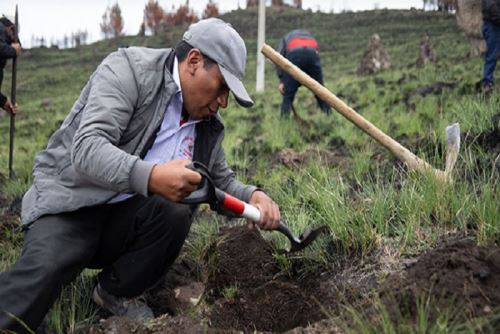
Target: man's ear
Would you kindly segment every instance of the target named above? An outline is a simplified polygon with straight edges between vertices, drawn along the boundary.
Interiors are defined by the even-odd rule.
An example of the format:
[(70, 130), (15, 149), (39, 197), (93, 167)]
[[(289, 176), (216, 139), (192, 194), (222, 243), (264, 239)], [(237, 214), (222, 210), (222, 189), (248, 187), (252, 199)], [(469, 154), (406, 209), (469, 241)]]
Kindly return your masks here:
[(203, 56), (198, 48), (194, 48), (189, 51), (189, 52), (186, 59), (188, 68), (190, 73), (192, 74), (201, 66), (203, 66)]

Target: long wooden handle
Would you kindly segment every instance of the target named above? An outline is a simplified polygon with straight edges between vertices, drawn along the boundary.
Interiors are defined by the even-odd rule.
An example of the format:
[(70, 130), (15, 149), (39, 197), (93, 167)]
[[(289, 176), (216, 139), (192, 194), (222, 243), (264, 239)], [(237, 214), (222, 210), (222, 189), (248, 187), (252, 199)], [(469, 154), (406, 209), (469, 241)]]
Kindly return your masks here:
[[(11, 112), (10, 117), (9, 144), (9, 178), (12, 179), (14, 175), (13, 170), (14, 146), (15, 124), (15, 114)], [(11, 103), (15, 108), (16, 104), (16, 95), (17, 73), (17, 54), (12, 61), (12, 73), (11, 96)], [(18, 30), (19, 32), (18, 12), (18, 8), (16, 4), (15, 19), (15, 34), (14, 41), (19, 44)]]
[(303, 85), (309, 89), (316, 95), (326, 102), (346, 118), (390, 151), (399, 159), (405, 163), (410, 169), (422, 172), (432, 172), (438, 179), (443, 180), (447, 179), (444, 172), (433, 167), (425, 161), (414, 154), (406, 148), (379, 129), (374, 125), (356, 112), (325, 87), (312, 78), (268, 45), (264, 43), (261, 52), (270, 60)]

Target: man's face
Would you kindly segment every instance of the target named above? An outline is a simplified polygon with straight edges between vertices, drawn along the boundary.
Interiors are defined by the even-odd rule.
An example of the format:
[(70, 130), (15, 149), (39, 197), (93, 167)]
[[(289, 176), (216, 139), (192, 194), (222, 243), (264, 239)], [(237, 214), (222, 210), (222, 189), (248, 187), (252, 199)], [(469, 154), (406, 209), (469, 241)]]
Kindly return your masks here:
[(183, 104), (184, 108), (192, 118), (198, 119), (207, 117), (216, 113), (219, 108), (226, 108), (228, 103), (229, 94), (229, 90), (223, 78), (218, 65), (214, 64), (205, 69), (203, 56), (198, 49), (192, 49), (183, 63), (185, 67), (186, 71), (181, 70), (181, 82), (183, 98)]
[(15, 27), (13, 24), (12, 26), (6, 27), (6, 31), (8, 35), (11, 40), (14, 40), (15, 36)]

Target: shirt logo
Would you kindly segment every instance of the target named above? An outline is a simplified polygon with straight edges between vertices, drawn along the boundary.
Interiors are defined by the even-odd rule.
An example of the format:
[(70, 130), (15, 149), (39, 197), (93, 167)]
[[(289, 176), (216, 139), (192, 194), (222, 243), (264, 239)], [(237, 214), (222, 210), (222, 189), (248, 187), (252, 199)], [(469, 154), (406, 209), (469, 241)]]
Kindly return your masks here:
[(179, 145), (177, 155), (178, 158), (192, 160), (193, 156), (194, 142), (194, 137), (190, 135), (184, 137)]

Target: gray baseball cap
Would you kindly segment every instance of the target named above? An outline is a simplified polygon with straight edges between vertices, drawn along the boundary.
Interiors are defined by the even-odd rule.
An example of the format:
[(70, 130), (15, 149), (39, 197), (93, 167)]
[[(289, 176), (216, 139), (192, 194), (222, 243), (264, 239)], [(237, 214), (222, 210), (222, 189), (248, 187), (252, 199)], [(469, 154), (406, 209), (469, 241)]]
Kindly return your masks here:
[(195, 48), (197, 48), (204, 54), (216, 62), (227, 85), (240, 105), (246, 108), (252, 107), (254, 103), (243, 85), (242, 80), (244, 76), (246, 63), (247, 53), (245, 44), (242, 38), (231, 25), (218, 18), (208, 18), (190, 25), (188, 29), (183, 36), (183, 40)]

